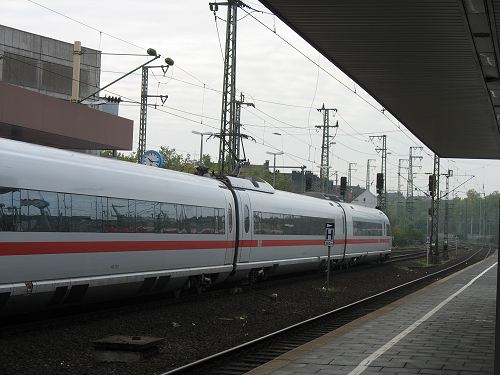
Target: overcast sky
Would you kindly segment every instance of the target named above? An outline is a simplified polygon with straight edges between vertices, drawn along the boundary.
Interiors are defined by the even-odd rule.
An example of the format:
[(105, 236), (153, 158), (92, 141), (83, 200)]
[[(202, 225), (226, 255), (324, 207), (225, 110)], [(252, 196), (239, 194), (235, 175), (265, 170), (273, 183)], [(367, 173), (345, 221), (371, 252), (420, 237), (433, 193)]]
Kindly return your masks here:
[[(245, 141), (246, 156), (255, 165), (271, 158), (266, 152), (284, 151), (284, 155), (277, 158), (277, 165), (303, 165), (318, 174), (321, 154), (321, 134), (313, 127), (322, 123), (322, 115), (316, 110), (324, 103), (327, 108), (338, 108), (338, 113), (332, 120), (340, 123), (331, 151), (331, 171), (339, 171), (339, 177), (347, 174), (348, 163), (356, 163), (352, 175), (353, 185), (365, 186), (367, 159), (376, 159), (371, 174), (371, 191), (375, 191), (373, 181), (382, 163), (375, 149), (382, 144), (369, 140), (369, 135), (387, 134), (388, 158), (388, 190), (396, 192), (398, 181), (397, 173), (399, 159), (408, 159), (409, 146), (424, 146), (389, 114), (354, 83), (255, 0), (247, 4), (265, 12), (248, 15), (241, 10), (239, 14), (237, 48), (237, 90), (245, 94), (246, 101), (255, 103), (255, 108), (242, 109), (243, 132), (255, 138), (256, 142)], [(164, 106), (153, 98), (149, 99), (150, 104), (158, 103), (158, 110), (148, 108), (147, 149), (156, 149), (166, 145), (180, 152), (198, 158), (200, 138), (191, 131), (219, 131), (223, 62), (217, 30), (224, 47), (226, 7), (219, 7), (217, 23), (205, 0), (133, 1), (129, 0), (109, 1), (20, 0), (2, 0), (2, 22), (8, 26), (71, 43), (79, 39), (83, 46), (100, 50), (104, 53), (142, 53), (149, 47), (155, 48), (163, 57), (171, 57), (176, 65), (164, 76), (160, 69), (150, 76), (149, 94), (170, 96)], [(460, 195), (471, 188), (488, 193), (500, 189), (500, 161), (481, 160), (441, 159), (442, 173), (449, 169), (455, 170), (449, 185)], [(145, 62), (148, 57), (102, 55), (101, 87)], [(141, 76), (139, 72), (110, 87), (110, 94), (140, 101)], [(432, 151), (424, 147), (420, 154), (423, 158), (415, 182), (418, 188), (426, 191), (427, 177), (424, 173), (432, 171)], [(121, 103), (120, 115), (134, 120), (134, 150), (137, 146), (139, 105)], [(204, 153), (208, 153), (217, 160), (219, 141), (211, 138), (204, 144)], [(281, 40), (279, 35), (319, 65), (322, 69)], [(402, 190), (406, 193), (406, 180), (401, 178)], [(264, 27), (257, 20), (268, 26), (271, 30)], [(477, 176), (465, 183), (472, 175)]]

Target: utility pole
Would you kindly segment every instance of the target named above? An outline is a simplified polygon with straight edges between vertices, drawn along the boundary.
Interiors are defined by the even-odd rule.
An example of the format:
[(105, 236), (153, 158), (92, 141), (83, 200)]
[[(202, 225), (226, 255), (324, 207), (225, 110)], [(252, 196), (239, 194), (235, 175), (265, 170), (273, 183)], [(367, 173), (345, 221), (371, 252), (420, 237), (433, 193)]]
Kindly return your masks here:
[(174, 64), (173, 60), (167, 57), (165, 60), (166, 65), (154, 66), (143, 66), (142, 69), (141, 94), (140, 112), (139, 133), (138, 146), (137, 153), (138, 163), (141, 164), (143, 154), (146, 150), (146, 140), (147, 120), (147, 116), (148, 98), (153, 97), (161, 98), (160, 99), (163, 105), (166, 101), (169, 95), (148, 95), (148, 75), (149, 69), (157, 68), (161, 68), (165, 75), (168, 70), (168, 68)]
[(235, 151), (236, 163), (242, 161), (240, 156), (241, 154), (240, 150), (242, 145), (241, 126), (241, 108), (243, 105), (250, 106), (255, 108), (254, 103), (249, 102), (245, 102), (245, 98), (243, 92), (240, 95), (240, 100), (236, 102), (236, 108), (235, 123), (234, 136), (232, 139), (233, 143), (232, 147)]
[(453, 172), (452, 170), (448, 170), (448, 172), (444, 175), (446, 178), (446, 189), (444, 197), (445, 197), (445, 209), (444, 216), (445, 214), (444, 221), (444, 230), (443, 237), (444, 242), (443, 247), (443, 257), (445, 260), (448, 259), (448, 234), (449, 206), (449, 178), (453, 176)]
[(323, 130), (322, 141), (322, 148), (320, 170), (321, 192), (325, 193), (328, 189), (329, 183), (329, 175), (330, 163), (329, 159), (330, 149), (330, 138), (334, 138), (330, 134), (330, 128), (338, 128), (338, 120), (334, 126), (330, 125), (330, 111), (337, 112), (337, 109), (333, 108), (325, 108), (324, 102), (322, 107), (316, 110), (323, 113), (323, 125), (319, 125), (315, 126), (315, 127)]
[(370, 165), (371, 160), (372, 161), (377, 161), (374, 159), (368, 159), (367, 161), (367, 165), (366, 182), (366, 190), (369, 191), (370, 191), (370, 180), (371, 182), (370, 176), (370, 172), (371, 168), (373, 168), (376, 166)]
[(414, 151), (423, 149), (423, 147), (417, 147), (413, 146), (409, 148), (408, 170), (407, 193), (406, 201), (407, 215), (411, 222), (413, 222), (413, 214), (414, 209), (413, 205), (414, 201), (413, 199), (414, 195), (414, 189), (413, 178), (414, 174), (413, 170), (414, 166), (414, 160), (420, 160), (424, 157), (420, 156), (414, 155)]
[(408, 163), (408, 159), (399, 159), (398, 166), (398, 185), (397, 189), (398, 197), (402, 194), (402, 188), (401, 179), (402, 175), (401, 171), (404, 169), (408, 169), (408, 165), (403, 165), (404, 163)]
[(370, 136), (369, 138), (372, 140), (376, 139), (382, 141), (382, 146), (375, 149), (377, 152), (381, 152), (382, 165), (381, 166), (381, 172), (383, 175), (383, 187), (380, 194), (378, 196), (378, 206), (384, 213), (386, 210), (387, 188), (387, 182), (386, 184), (387, 176), (387, 170), (386, 166), (387, 158), (387, 143), (386, 145), (387, 135), (381, 135), (379, 136)]
[(283, 151), (273, 152), (269, 151), (265, 152), (270, 155), (273, 155), (274, 162), (273, 163), (273, 175), (272, 184), (273, 188), (275, 187), (276, 179), (276, 156), (279, 155), (283, 155), (284, 153)]
[(219, 155), (218, 163), (220, 176), (229, 174), (237, 168), (237, 159), (235, 147), (235, 139), (236, 95), (236, 47), (237, 25), (237, 8), (245, 5), (241, 0), (227, 0), (229, 1), (218, 3), (209, 3), (210, 9), (215, 14), (218, 10), (219, 5), (227, 6), (226, 32), (222, 99), (221, 122), (220, 134), (217, 136), (220, 138)]
[(353, 169), (352, 167), (357, 165), (357, 163), (349, 163), (348, 170), (348, 178), (347, 185), (348, 189), (352, 192), (352, 182), (351, 177), (352, 179), (352, 171), (357, 171), (357, 169)]
[(396, 216), (399, 222), (399, 220), (400, 206), (402, 202), (401, 195), (402, 197), (402, 186), (401, 181), (402, 173), (401, 173), (403, 169), (408, 169), (408, 165), (404, 165), (402, 164), (408, 163), (408, 159), (399, 159), (398, 166), (398, 178), (397, 195), (396, 212)]
[(430, 245), (431, 259), (434, 264), (439, 262), (439, 245), (438, 241), (439, 223), (439, 176), (440, 178), (439, 169), (440, 164), (439, 162), (439, 158), (436, 153), (434, 156), (433, 174), (429, 176), (429, 190), (431, 197), (431, 207), (430, 211), (431, 217)]

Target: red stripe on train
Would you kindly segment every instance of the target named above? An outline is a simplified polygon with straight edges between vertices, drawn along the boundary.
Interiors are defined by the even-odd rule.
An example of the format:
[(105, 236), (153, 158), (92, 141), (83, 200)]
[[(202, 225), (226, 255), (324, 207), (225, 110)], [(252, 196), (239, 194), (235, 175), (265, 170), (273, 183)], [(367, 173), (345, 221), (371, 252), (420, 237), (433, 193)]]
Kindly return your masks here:
[(262, 245), (263, 247), (280, 246), (297, 246), (318, 245), (322, 245), (324, 244), (324, 240), (262, 240)]
[(23, 255), (46, 254), (85, 253), (110, 252), (149, 251), (178, 250), (200, 250), (221, 249), (234, 247), (234, 241), (101, 241), (97, 242), (0, 242), (0, 256), (5, 255)]
[[(114, 252), (149, 251), (192, 250), (205, 250), (230, 248), (235, 246), (235, 241), (223, 240), (221, 241), (107, 241), (85, 242), (0, 242), (0, 256), (19, 255), (54, 254), (89, 253)], [(303, 240), (239, 240), (239, 247), (249, 247), (253, 248), (260, 247), (307, 246), (320, 246), (324, 244), (324, 240), (307, 239)], [(389, 239), (348, 239), (346, 244), (374, 244), (389, 243)], [(341, 245), (346, 242), (342, 240), (335, 243)]]

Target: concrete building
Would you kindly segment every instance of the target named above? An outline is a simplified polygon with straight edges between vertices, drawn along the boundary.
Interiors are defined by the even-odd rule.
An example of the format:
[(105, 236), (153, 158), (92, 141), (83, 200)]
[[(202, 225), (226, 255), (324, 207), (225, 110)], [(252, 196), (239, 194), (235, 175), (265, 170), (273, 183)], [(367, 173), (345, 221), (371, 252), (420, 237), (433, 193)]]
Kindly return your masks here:
[[(65, 42), (0, 25), (0, 67), (0, 81), (23, 87), (41, 93), (63, 99), (69, 100), (71, 96), (72, 84), (73, 56), (74, 44)], [(82, 46), (81, 51), (80, 86), (80, 97), (88, 96), (99, 88), (100, 84), (101, 52)]]
[[(73, 43), (68, 43), (0, 25), (0, 137), (62, 148), (89, 150), (101, 149), (132, 150), (133, 128), (133, 121), (90, 108), (85, 105), (70, 102), (73, 83), (80, 83), (74, 89), (78, 100), (95, 92), (100, 87), (100, 74), (101, 52), (84, 47), (78, 52)], [(80, 59), (79, 79), (73, 79), (73, 60), (77, 55)]]
[(363, 206), (367, 207), (374, 208), (377, 206), (377, 196), (367, 190), (365, 190), (355, 198), (352, 201), (352, 203)]

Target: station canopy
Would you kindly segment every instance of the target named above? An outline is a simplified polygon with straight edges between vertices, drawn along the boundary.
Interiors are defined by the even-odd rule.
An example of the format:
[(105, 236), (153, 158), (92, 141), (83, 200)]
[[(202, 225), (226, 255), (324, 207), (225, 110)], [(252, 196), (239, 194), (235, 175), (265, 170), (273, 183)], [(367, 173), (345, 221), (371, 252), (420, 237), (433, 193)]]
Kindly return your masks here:
[(260, 0), (264, 5), (370, 94), (428, 147), (442, 157), (500, 159), (500, 100), (499, 61), (500, 0), (428, 0), (412, 1), (390, 0), (365, 1), (345, 0)]

